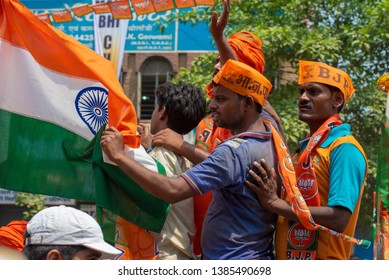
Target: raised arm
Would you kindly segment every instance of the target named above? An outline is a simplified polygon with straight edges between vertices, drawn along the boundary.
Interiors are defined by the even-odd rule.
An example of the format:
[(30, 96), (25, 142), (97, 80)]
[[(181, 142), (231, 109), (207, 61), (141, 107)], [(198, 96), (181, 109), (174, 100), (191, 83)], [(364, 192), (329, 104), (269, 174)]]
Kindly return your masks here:
[(228, 22), (230, 9), (230, 0), (223, 0), (223, 6), (224, 8), (219, 18), (216, 11), (213, 12), (211, 20), (210, 31), (217, 46), (220, 56), (220, 62), (223, 66), (228, 59), (232, 59), (237, 60), (237, 58), (235, 54), (228, 43), (227, 39), (224, 35), (224, 31), (226, 26)]

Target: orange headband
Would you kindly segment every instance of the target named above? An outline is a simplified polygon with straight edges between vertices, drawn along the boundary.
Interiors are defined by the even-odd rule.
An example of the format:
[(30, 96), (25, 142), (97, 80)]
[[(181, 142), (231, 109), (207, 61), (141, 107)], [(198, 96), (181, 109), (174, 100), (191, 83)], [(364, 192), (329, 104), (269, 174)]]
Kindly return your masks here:
[(241, 62), (234, 60), (229, 59), (226, 63), (218, 73), (213, 79), (214, 83), (220, 84), (229, 89), (241, 95), (246, 96), (252, 96), (255, 101), (263, 106), (264, 103), (273, 85), (263, 75), (253, 68)]
[(344, 104), (346, 104), (355, 91), (350, 78), (347, 73), (339, 69), (330, 66), (324, 63), (318, 62), (300, 60), (298, 84), (309, 83), (321, 83), (333, 86), (339, 89), (343, 93), (344, 97)]

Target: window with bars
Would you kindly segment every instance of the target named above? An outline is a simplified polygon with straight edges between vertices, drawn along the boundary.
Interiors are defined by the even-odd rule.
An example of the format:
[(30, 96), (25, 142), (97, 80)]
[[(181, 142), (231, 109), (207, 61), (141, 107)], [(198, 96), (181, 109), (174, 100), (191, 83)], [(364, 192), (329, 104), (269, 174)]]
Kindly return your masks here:
[(151, 116), (155, 106), (156, 101), (155, 96), (155, 90), (159, 85), (168, 81), (172, 78), (173, 74), (173, 70), (171, 64), (167, 59), (160, 57), (151, 57), (145, 61), (141, 68), (140, 74), (141, 74), (140, 80), (141, 89), (140, 119), (143, 121), (151, 119)]

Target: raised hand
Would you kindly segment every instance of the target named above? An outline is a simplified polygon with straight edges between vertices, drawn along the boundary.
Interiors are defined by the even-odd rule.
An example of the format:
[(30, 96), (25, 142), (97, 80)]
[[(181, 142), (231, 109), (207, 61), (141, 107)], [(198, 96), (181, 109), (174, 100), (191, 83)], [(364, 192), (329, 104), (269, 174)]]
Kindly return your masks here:
[(213, 12), (211, 20), (210, 31), (215, 41), (220, 40), (222, 40), (224, 36), (224, 30), (228, 22), (230, 9), (230, 1), (228, 0), (224, 0), (223, 3), (224, 8), (222, 13), (221, 13), (220, 17), (218, 17), (218, 13), (215, 11)]
[(158, 146), (162, 146), (174, 152), (174, 153), (181, 154), (181, 149), (184, 143), (184, 140), (181, 134), (179, 134), (172, 130), (168, 128), (167, 128), (160, 131), (153, 136), (152, 144), (151, 144), (153, 147)]
[(101, 147), (105, 153), (111, 160), (115, 162), (115, 160), (121, 156), (124, 152), (124, 146), (123, 137), (121, 133), (114, 127), (107, 127), (104, 131), (101, 138), (101, 142), (100, 143)]
[(140, 123), (137, 128), (139, 135), (141, 135), (141, 145), (147, 150), (150, 146), (151, 148), (152, 140), (152, 134), (150, 133), (150, 129), (148, 125), (142, 124)]

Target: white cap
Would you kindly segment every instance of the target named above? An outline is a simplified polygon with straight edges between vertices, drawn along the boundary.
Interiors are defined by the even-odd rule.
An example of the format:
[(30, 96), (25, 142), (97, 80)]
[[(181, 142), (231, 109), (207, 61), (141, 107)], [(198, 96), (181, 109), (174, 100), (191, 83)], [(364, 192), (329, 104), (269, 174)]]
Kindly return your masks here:
[(104, 241), (102, 230), (94, 218), (82, 211), (74, 208), (61, 205), (47, 208), (37, 213), (29, 222), (26, 230), (29, 236), (25, 241), (25, 245), (81, 245), (94, 250), (98, 251), (102, 253), (102, 259), (113, 259), (123, 252)]

